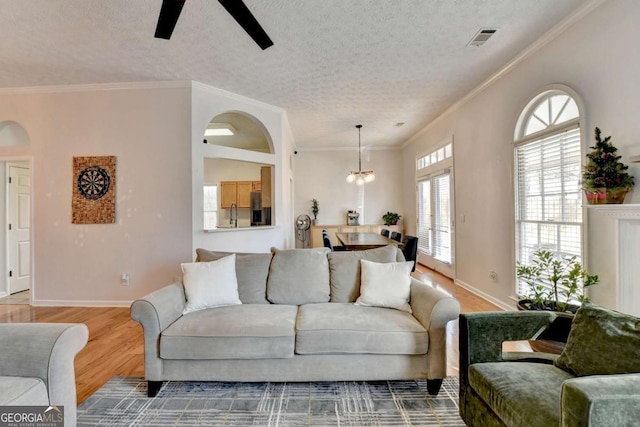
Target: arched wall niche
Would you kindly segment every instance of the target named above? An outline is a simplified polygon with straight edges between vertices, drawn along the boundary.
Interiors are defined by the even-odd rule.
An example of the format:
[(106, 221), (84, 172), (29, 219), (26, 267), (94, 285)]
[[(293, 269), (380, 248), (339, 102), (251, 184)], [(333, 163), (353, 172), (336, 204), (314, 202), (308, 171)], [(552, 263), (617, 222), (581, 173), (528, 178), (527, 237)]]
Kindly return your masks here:
[[(225, 112), (218, 114), (211, 119), (204, 131), (204, 138), (208, 144), (228, 147), (271, 154), (275, 153), (273, 141), (268, 131), (261, 121), (252, 115), (245, 112), (235, 110)], [(212, 135), (217, 132), (233, 132), (233, 135)]]
[(0, 147), (9, 147), (26, 146), (30, 144), (30, 139), (28, 133), (24, 128), (24, 127), (17, 122), (10, 120), (0, 121)]
[(227, 231), (231, 228), (254, 228), (274, 225), (274, 202), (275, 152), (272, 137), (262, 122), (252, 115), (242, 111), (234, 110), (217, 114), (209, 121), (202, 135), (207, 147), (203, 160), (203, 227), (205, 231)]

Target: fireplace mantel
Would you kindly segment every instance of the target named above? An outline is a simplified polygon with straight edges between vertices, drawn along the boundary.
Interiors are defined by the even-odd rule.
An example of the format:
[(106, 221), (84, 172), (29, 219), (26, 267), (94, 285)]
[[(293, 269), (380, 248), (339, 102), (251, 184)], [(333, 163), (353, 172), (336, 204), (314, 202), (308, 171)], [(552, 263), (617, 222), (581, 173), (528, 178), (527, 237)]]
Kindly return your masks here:
[(640, 204), (613, 204), (609, 205), (588, 205), (589, 216), (588, 220), (589, 228), (588, 240), (589, 254), (589, 269), (592, 274), (599, 274), (601, 283), (592, 289), (593, 301), (624, 312), (640, 316), (640, 265), (638, 261), (640, 257)]
[(623, 217), (640, 218), (640, 204), (606, 204), (602, 205), (585, 205), (590, 210), (602, 213), (606, 215), (617, 217)]

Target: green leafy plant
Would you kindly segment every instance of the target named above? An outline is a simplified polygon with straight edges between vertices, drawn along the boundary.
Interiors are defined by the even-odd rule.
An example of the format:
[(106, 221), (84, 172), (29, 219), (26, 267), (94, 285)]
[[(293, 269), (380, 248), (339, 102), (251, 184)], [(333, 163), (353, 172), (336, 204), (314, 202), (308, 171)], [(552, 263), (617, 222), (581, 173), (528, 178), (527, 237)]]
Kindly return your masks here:
[(530, 265), (524, 265), (518, 262), (516, 268), (517, 278), (529, 286), (529, 292), (521, 297), (530, 300), (526, 308), (534, 310), (549, 310), (563, 312), (567, 310), (569, 302), (584, 302), (589, 300), (583, 293), (584, 288), (597, 284), (599, 280), (598, 275), (590, 275), (577, 260), (575, 256), (560, 257), (547, 250), (537, 250)]
[(611, 142), (611, 135), (602, 139), (600, 130), (597, 126), (595, 129), (595, 137), (596, 141), (595, 145), (590, 147), (592, 151), (586, 155), (588, 159), (588, 163), (584, 166), (582, 176), (582, 185), (585, 190), (600, 188), (619, 188), (621, 187), (630, 189), (634, 187), (634, 177), (627, 172), (628, 166), (619, 161), (622, 156), (616, 155), (617, 149)]
[(312, 206), (311, 208), (314, 218), (315, 221), (319, 212), (319, 205), (318, 201), (314, 198), (311, 202), (312, 202)]
[(394, 212), (388, 212), (382, 216), (382, 221), (383, 219), (384, 224), (388, 226), (397, 224), (398, 220), (402, 217), (400, 215)]

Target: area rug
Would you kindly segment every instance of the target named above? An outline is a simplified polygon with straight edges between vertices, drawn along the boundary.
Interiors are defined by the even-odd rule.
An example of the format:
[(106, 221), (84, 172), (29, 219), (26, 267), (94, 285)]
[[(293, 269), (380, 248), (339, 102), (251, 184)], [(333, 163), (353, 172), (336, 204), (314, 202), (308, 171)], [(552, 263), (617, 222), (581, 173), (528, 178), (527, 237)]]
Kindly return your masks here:
[(233, 427), (256, 426), (288, 427), (309, 426), (447, 426), (465, 426), (458, 414), (458, 377), (447, 377), (437, 397), (428, 396), (426, 380), (398, 381), (288, 383), (171, 382), (165, 383), (155, 399), (146, 397), (146, 383), (142, 378), (114, 377), (78, 408), (78, 426), (228, 426)]

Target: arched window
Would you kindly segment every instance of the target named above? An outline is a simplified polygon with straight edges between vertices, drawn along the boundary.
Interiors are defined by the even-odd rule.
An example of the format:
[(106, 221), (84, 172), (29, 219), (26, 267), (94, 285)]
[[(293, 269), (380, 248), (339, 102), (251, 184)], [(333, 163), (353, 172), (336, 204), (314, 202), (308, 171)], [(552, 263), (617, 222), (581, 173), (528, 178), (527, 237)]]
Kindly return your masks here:
[[(582, 240), (583, 230), (580, 183), (581, 161), (581, 151), (580, 112), (575, 99), (563, 90), (547, 90), (535, 97), (522, 112), (517, 125), (514, 144), (515, 208), (516, 260), (529, 265), (533, 253), (543, 248), (562, 256), (575, 256), (582, 261)], [(526, 294), (526, 284), (518, 284), (516, 291), (518, 295)]]

